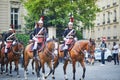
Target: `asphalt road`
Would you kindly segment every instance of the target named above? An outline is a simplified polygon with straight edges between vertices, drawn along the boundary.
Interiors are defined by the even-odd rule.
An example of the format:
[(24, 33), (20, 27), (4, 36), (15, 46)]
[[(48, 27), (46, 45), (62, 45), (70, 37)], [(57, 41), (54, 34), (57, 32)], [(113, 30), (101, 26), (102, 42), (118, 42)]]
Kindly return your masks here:
[[(101, 63), (99, 62), (95, 62), (95, 63), (94, 65), (86, 64), (86, 73), (85, 80), (120, 80), (120, 65), (115, 65), (114, 66), (113, 61), (111, 62), (106, 62), (105, 66), (101, 66)], [(17, 78), (16, 74), (17, 73), (13, 71), (13, 75), (12, 77), (8, 76), (5, 75), (7, 74), (3, 74), (1, 75), (0, 73), (0, 80), (24, 80), (24, 69), (20, 67), (20, 78)], [(60, 63), (56, 70), (55, 75), (56, 79), (55, 77), (55, 80), (64, 80), (63, 67), (63, 63)], [(80, 80), (79, 79), (82, 75), (82, 68), (77, 62), (76, 67), (76, 80)], [(32, 73), (31, 64), (29, 64), (28, 68), (29, 72), (28, 76), (28, 80), (37, 80), (37, 79), (36, 75), (32, 75)], [(67, 68), (67, 75), (69, 80), (72, 80), (72, 75), (73, 77), (72, 72), (72, 64), (69, 64)], [(52, 80), (51, 75), (46, 79), (48, 80)], [(49, 69), (46, 65), (46, 74), (49, 70)]]

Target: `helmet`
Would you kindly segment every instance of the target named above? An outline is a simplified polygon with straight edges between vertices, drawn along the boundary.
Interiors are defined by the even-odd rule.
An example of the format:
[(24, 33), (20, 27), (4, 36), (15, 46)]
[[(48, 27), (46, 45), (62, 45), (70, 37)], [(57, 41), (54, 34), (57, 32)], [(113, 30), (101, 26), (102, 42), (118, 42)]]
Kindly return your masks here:
[(9, 28), (9, 31), (14, 30), (11, 28)]
[(68, 25), (73, 25), (73, 22), (69, 22)]
[(43, 21), (41, 20), (39, 20), (38, 23), (43, 23)]

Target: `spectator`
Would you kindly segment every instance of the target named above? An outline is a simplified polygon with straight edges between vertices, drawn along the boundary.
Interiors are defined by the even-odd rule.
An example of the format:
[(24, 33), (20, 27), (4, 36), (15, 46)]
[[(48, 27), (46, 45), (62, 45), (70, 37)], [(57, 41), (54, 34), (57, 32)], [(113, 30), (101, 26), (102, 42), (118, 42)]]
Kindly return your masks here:
[(113, 54), (114, 64), (115, 66), (117, 61), (118, 64), (119, 66), (119, 59), (118, 55), (119, 51), (119, 46), (115, 43), (117, 42), (113, 42), (112, 52)]
[(105, 53), (105, 50), (107, 49), (105, 49), (107, 46), (104, 39), (103, 41), (102, 39), (102, 42), (100, 46), (101, 52), (101, 62), (102, 62), (101, 66), (103, 66), (105, 63), (104, 57)]

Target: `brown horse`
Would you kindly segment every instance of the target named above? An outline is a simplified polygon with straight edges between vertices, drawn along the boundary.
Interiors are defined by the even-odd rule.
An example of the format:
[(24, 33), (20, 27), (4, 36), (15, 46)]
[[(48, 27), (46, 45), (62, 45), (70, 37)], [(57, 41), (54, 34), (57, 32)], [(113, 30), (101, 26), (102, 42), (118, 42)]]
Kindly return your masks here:
[[(54, 56), (53, 52), (54, 52), (55, 47), (55, 43), (54, 40), (50, 39), (52, 40), (47, 41), (47, 42), (43, 51), (39, 53), (40, 63), (41, 63), (40, 68), (40, 70), (42, 66), (42, 68), (43, 80), (47, 78), (52, 72), (53, 71), (52, 64), (52, 60)], [(46, 62), (49, 68), (50, 68), (50, 72), (46, 75), (45, 74), (45, 64)]]
[[(46, 42), (44, 49), (40, 52), (38, 52), (39, 60), (32, 60), (32, 69), (34, 67), (33, 63), (35, 62), (35, 69), (37, 76), (38, 80), (40, 79), (40, 73), (39, 72), (42, 66), (42, 73), (45, 74), (45, 71), (44, 64), (47, 63), (50, 69), (50, 73), (45, 77), (45, 76), (42, 78), (47, 78), (52, 72), (52, 66), (51, 62), (52, 58), (52, 53), (54, 49), (54, 40), (50, 40)], [(25, 49), (24, 56), (24, 71), (25, 69), (24, 76), (26, 80), (27, 78), (27, 66), (29, 62), (29, 59), (33, 59), (33, 53), (34, 52), (30, 51), (30, 49), (33, 44), (32, 43), (28, 45), (27, 45)]]
[[(73, 70), (73, 80), (75, 80), (75, 76), (76, 68), (75, 66), (77, 61), (80, 63), (83, 69), (82, 79), (86, 78), (85, 77), (85, 71), (86, 71), (84, 59), (85, 55), (84, 54), (84, 50), (88, 51), (88, 53), (89, 51), (91, 55), (94, 56), (95, 42), (94, 41), (90, 39), (89, 41), (87, 40), (82, 40), (75, 42), (74, 46), (73, 47), (69, 52), (70, 57), (72, 62)], [(64, 53), (60, 51), (60, 47), (59, 49), (59, 53), (58, 57), (59, 55), (58, 60), (57, 58), (54, 62), (54, 66), (52, 67), (54, 67), (53, 71), (52, 75), (53, 73), (53, 78), (56, 78), (54, 76), (54, 72), (57, 65), (58, 65), (59, 59), (60, 58), (64, 57)], [(66, 68), (69, 60), (66, 60), (65, 59), (63, 68), (64, 72), (65, 80), (68, 80), (66, 72)]]
[(18, 66), (20, 57), (23, 52), (24, 48), (24, 47), (23, 43), (22, 43), (18, 41), (13, 45), (12, 45), (8, 53), (7, 52), (8, 56), (8, 60), (5, 62), (4, 61), (5, 55), (4, 50), (4, 46), (3, 49), (1, 51), (1, 61), (2, 59), (1, 63), (2, 61), (1, 67), (1, 71), (3, 71), (3, 67), (5, 63), (6, 64), (6, 73), (8, 73), (8, 63), (10, 63), (10, 74), (12, 77), (12, 62), (14, 61), (17, 74), (17, 77), (20, 77), (19, 72), (19, 67)]
[[(28, 44), (25, 48), (23, 57), (24, 59), (24, 75), (25, 79), (28, 79), (27, 74), (27, 67), (29, 63), (30, 59), (33, 59), (33, 52), (31, 49), (33, 45), (33, 43)], [(39, 60), (34, 60), (32, 61), (34, 62), (35, 61), (35, 68), (38, 80), (40, 79), (39, 68), (40, 67)], [(37, 53), (38, 55), (38, 52)]]

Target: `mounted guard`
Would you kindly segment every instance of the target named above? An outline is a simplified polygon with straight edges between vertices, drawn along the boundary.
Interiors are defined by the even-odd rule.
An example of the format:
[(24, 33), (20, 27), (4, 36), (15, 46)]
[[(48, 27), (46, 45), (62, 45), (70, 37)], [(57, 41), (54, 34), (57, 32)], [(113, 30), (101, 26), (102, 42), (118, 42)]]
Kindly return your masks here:
[(64, 52), (64, 59), (68, 59), (69, 58), (68, 55), (68, 50), (69, 52), (72, 48), (74, 44), (77, 39), (76, 38), (76, 32), (74, 28), (73, 30), (73, 20), (70, 19), (70, 22), (68, 24), (68, 28), (66, 28), (63, 34), (64, 45), (62, 49)]
[(36, 25), (34, 31), (33, 32), (33, 36), (35, 37), (32, 38), (34, 41), (33, 45), (34, 43), (33, 48), (33, 55), (34, 57), (32, 58), (37, 59), (37, 50), (40, 49), (39, 51), (41, 51), (43, 49), (45, 41), (46, 41), (47, 32), (45, 27), (43, 27), (43, 18), (42, 16), (38, 22), (38, 25)]
[(12, 44), (13, 46), (16, 42), (16, 38), (15, 34), (16, 34), (14, 29), (13, 28), (9, 28), (9, 30), (7, 34), (6, 34), (4, 39), (5, 43), (5, 52), (4, 50), (5, 56), (5, 62), (8, 58), (8, 52), (10, 49)]

